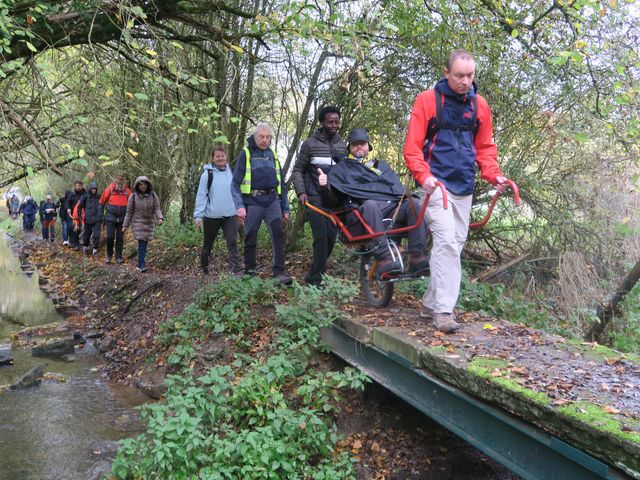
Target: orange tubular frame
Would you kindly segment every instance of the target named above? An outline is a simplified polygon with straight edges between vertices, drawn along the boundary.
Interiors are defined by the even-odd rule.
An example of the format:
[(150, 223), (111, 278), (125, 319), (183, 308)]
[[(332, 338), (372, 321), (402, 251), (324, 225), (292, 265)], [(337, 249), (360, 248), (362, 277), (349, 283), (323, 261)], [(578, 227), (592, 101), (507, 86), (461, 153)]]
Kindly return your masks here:
[[(344, 235), (348, 243), (352, 243), (365, 241), (369, 241), (382, 236), (402, 234), (417, 228), (423, 219), (431, 195), (427, 195), (421, 209), (416, 222), (412, 225), (388, 230), (380, 232), (374, 232), (368, 224), (364, 220), (356, 208), (351, 209), (347, 208), (340, 209), (332, 212), (328, 212), (307, 202), (305, 204), (306, 207), (332, 221), (341, 231)], [(352, 235), (339, 217), (339, 215), (348, 211), (352, 211), (356, 216), (368, 233), (360, 235)], [(435, 185), (440, 188), (443, 195), (443, 208), (447, 209), (448, 205), (446, 189), (442, 183), (438, 181)]]
[[(490, 205), (487, 213), (485, 217), (481, 221), (470, 224), (468, 227), (472, 229), (482, 227), (486, 224), (491, 216), (493, 210), (497, 201), (502, 194), (499, 190), (494, 196)], [(516, 183), (508, 179), (505, 183), (512, 189), (516, 206), (520, 206), (521, 201), (520, 199), (519, 190)]]

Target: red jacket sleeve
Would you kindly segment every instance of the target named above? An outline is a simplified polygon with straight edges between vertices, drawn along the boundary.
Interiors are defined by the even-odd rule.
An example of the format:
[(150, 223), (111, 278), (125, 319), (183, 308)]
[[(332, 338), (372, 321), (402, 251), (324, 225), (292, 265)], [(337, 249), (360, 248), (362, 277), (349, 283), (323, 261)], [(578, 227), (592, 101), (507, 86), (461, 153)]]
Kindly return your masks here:
[(404, 148), (404, 152), (405, 164), (417, 182), (422, 185), (427, 178), (431, 176), (429, 165), (424, 159), (423, 148), (426, 137), (429, 120), (435, 116), (435, 96), (433, 90), (428, 90), (420, 93), (416, 98), (410, 117), (407, 136)]
[(109, 199), (111, 192), (112, 186), (110, 183), (109, 187), (104, 190), (100, 198), (99, 202), (102, 206), (106, 205)]
[(493, 129), (491, 112), (487, 102), (482, 96), (477, 95), (478, 105), (478, 115), (479, 127), (475, 138), (476, 156), (476, 160), (481, 172), (482, 179), (494, 185), (496, 184), (496, 177), (502, 175), (501, 171), (497, 163), (497, 147), (493, 140)]

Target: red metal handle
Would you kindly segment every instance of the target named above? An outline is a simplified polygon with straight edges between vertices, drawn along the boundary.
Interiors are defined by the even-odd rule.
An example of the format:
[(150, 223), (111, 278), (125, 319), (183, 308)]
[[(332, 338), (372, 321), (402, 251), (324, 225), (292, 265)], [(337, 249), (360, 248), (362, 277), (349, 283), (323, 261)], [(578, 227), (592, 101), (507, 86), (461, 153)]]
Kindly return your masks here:
[[(444, 210), (448, 209), (448, 203), (447, 192), (445, 187), (443, 183), (439, 181), (436, 181), (436, 186), (439, 187), (442, 193), (443, 199), (443, 208)], [(425, 203), (429, 203), (428, 202), (430, 198), (430, 195), (426, 195), (428, 196), (425, 199)]]
[[(490, 218), (496, 203), (499, 198), (502, 194), (500, 191), (497, 191), (493, 198), (488, 211), (484, 219), (478, 222), (470, 224), (468, 227), (472, 229), (482, 227), (487, 223)], [(512, 189), (516, 206), (520, 206), (521, 201), (520, 200), (519, 190), (515, 182), (507, 179), (504, 183), (508, 184), (508, 186)]]

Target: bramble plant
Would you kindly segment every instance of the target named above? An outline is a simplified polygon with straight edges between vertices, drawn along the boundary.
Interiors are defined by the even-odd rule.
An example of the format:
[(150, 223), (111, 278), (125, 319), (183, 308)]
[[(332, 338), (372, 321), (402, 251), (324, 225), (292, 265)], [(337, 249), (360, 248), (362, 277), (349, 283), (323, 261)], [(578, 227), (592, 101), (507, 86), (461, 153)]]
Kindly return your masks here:
[[(308, 368), (308, 359), (320, 342), (320, 329), (331, 324), (338, 314), (337, 303), (348, 301), (357, 289), (353, 284), (328, 277), (324, 291), (293, 284), (287, 304), (276, 305), (275, 321), (279, 332), (267, 357), (261, 359), (239, 356), (233, 364), (215, 366), (198, 378), (193, 378), (189, 371), (169, 377), (165, 402), (143, 407), (142, 417), (147, 423), (147, 431), (136, 438), (124, 440), (113, 465), (113, 474), (120, 479), (178, 479), (195, 478), (218, 479), (355, 479), (353, 461), (347, 451), (336, 451), (337, 431), (330, 415), (338, 410), (339, 390), (347, 388), (362, 389), (369, 380), (364, 374), (351, 368), (326, 372)], [(250, 305), (273, 305), (276, 289), (274, 282), (255, 279), (228, 279), (204, 289), (196, 296), (196, 301), (176, 320), (164, 327), (166, 336), (170, 331), (179, 338), (176, 348), (189, 346), (182, 339), (198, 337), (197, 331), (213, 326), (193, 319), (216, 318), (222, 324), (232, 318), (234, 327), (239, 327), (238, 319), (250, 316)]]

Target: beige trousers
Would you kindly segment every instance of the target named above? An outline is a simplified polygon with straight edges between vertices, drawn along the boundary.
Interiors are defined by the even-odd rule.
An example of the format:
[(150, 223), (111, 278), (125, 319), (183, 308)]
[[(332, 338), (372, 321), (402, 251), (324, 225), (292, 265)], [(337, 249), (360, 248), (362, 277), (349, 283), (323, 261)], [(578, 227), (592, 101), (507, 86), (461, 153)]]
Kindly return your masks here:
[[(472, 195), (464, 196), (455, 195), (447, 191), (448, 209), (444, 210), (441, 190), (437, 188), (430, 198), (425, 215), (425, 220), (431, 232), (433, 243), (430, 259), (431, 280), (428, 288), (423, 297), (423, 306), (429, 308), (435, 313), (452, 313), (456, 304), (459, 294), (461, 279), (461, 266), (460, 255), (466, 241), (469, 226)], [(420, 197), (423, 202), (426, 197), (426, 193), (421, 188)]]

